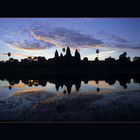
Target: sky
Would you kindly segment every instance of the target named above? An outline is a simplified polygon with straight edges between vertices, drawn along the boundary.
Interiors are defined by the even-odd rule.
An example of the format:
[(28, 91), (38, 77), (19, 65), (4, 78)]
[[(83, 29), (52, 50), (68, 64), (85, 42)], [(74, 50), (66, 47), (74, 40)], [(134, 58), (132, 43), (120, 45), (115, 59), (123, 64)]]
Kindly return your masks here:
[(140, 18), (0, 18), (0, 61), (9, 59), (7, 55), (8, 52), (11, 52), (11, 57), (15, 58), (20, 60), (29, 56), (44, 56), (48, 59), (54, 57), (55, 50), (57, 49), (59, 53), (63, 53), (62, 48), (70, 47), (73, 55), (76, 49), (80, 52), (81, 58), (88, 57), (89, 60), (94, 60), (97, 55), (96, 53), (96, 49), (99, 49), (99, 59), (103, 60), (108, 57), (113, 57), (117, 59), (119, 58), (119, 55), (126, 51), (128, 56), (132, 58), (135, 56), (140, 56)]

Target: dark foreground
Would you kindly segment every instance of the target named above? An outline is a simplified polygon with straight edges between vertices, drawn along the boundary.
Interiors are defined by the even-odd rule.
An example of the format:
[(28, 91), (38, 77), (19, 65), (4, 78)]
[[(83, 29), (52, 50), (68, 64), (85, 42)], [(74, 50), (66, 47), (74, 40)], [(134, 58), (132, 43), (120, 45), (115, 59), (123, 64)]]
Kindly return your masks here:
[(40, 93), (42, 92), (32, 92), (24, 94), (24, 93), (20, 95), (16, 94), (7, 98), (7, 99), (2, 100), (1, 98), (0, 103), (0, 121), (9, 122), (45, 122), (98, 122), (96, 121), (103, 122), (108, 121), (110, 122), (115, 121), (124, 122), (129, 121), (131, 122), (140, 121), (140, 92), (138, 91), (133, 91), (133, 93), (125, 92), (127, 93), (120, 93), (108, 94), (110, 93), (102, 94), (87, 94), (81, 93), (83, 94), (63, 95), (63, 96), (60, 94), (56, 95), (52, 95), (51, 93), (46, 92)]

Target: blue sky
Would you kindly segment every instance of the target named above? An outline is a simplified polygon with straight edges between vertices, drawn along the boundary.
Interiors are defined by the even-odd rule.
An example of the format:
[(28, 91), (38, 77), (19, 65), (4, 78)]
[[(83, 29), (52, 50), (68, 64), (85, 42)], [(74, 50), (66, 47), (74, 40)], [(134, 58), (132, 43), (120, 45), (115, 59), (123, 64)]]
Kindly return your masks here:
[(104, 59), (110, 56), (114, 57), (117, 59), (122, 52), (126, 51), (128, 55), (132, 58), (140, 55), (140, 18), (0, 18), (0, 60), (8, 59), (7, 52), (11, 52), (12, 56), (11, 57), (20, 59), (24, 58), (28, 56), (45, 56), (47, 59), (53, 57), (56, 49), (58, 50), (59, 54), (62, 52), (62, 48), (69, 46), (72, 50), (72, 54), (74, 54), (75, 48), (79, 50), (82, 58), (87, 56), (90, 60), (94, 60), (96, 56), (96, 49), (98, 48), (100, 51), (99, 55), (99, 59)]

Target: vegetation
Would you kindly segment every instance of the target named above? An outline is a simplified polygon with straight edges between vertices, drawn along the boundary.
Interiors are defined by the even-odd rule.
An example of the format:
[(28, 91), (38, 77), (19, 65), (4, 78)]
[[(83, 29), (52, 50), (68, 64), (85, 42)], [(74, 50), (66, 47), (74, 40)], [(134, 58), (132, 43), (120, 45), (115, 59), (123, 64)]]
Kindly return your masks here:
[(97, 55), (97, 56), (94, 61), (89, 61), (87, 57), (84, 57), (84, 59), (82, 61), (81, 58), (80, 54), (77, 49), (74, 56), (72, 56), (71, 51), (69, 47), (66, 48), (68, 49), (63, 48), (62, 50), (65, 54), (63, 55), (61, 52), (60, 57), (57, 49), (55, 52), (54, 58), (51, 58), (47, 60), (45, 57), (38, 56), (36, 57), (30, 57), (23, 59), (22, 58), (20, 62), (18, 59), (14, 59), (10, 57), (11, 55), (10, 51), (8, 54), (9, 58), (9, 60), (5, 62), (4, 61), (0, 61), (0, 66), (1, 70), (4, 69), (16, 69), (20, 68), (23, 69), (23, 70), (28, 68), (33, 69), (54, 69), (62, 69), (66, 68), (71, 69), (71, 68), (84, 69), (97, 69), (97, 68), (101, 69), (105, 68), (110, 69), (117, 68), (121, 69), (124, 68), (128, 69), (128, 68), (133, 70), (140, 69), (140, 57), (137, 57), (137, 56), (133, 58), (133, 61), (131, 61), (130, 57), (127, 57), (127, 52), (122, 53), (117, 60), (115, 58), (109, 57), (104, 60), (99, 60), (98, 56), (99, 52), (98, 48), (96, 51)]

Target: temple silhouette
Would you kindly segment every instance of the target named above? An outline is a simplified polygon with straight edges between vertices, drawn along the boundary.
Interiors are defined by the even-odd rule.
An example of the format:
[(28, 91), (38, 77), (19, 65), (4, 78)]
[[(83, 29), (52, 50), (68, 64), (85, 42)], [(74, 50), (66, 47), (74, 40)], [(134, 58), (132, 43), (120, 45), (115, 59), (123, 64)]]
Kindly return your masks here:
[(10, 53), (8, 53), (9, 60), (5, 61), (0, 61), (0, 72), (2, 71), (14, 70), (19, 70), (26, 72), (26, 69), (31, 70), (35, 70), (39, 69), (43, 71), (44, 70), (50, 70), (55, 72), (59, 69), (60, 71), (65, 69), (69, 70), (74, 73), (77, 70), (86, 72), (86, 70), (94, 70), (98, 69), (104, 71), (103, 69), (110, 70), (115, 70), (120, 71), (123, 69), (125, 69), (133, 71), (139, 71), (140, 67), (140, 57), (137, 56), (133, 58), (133, 61), (131, 61), (130, 57), (127, 57), (127, 53), (125, 52), (122, 53), (116, 61), (116, 59), (111, 57), (105, 58), (105, 60), (99, 60), (98, 57), (99, 51), (98, 49), (96, 50), (97, 56), (95, 59), (96, 60), (88, 60), (87, 56), (86, 58), (85, 56), (82, 61), (81, 56), (77, 49), (75, 52), (74, 56), (72, 56), (71, 51), (69, 47), (66, 48), (68, 49), (63, 48), (62, 50), (65, 54), (63, 55), (61, 52), (60, 56), (57, 50), (56, 50), (53, 58), (49, 58), (48, 60), (44, 57), (40, 56), (32, 57), (25, 58), (20, 61), (17, 59), (12, 58)]
[(96, 90), (97, 92), (101, 92), (100, 91), (99, 81), (102, 80), (109, 84), (110, 85), (114, 85), (118, 80), (119, 85), (125, 89), (127, 89), (127, 84), (131, 82), (132, 78), (134, 83), (139, 83), (140, 85), (140, 78), (139, 74), (127, 74), (129, 73), (124, 74), (118, 73), (114, 73), (111, 75), (107, 74), (97, 75), (83, 75), (81, 74), (75, 77), (74, 77), (67, 75), (63, 76), (61, 75), (55, 76), (57, 75), (44, 75), (40, 76), (36, 75), (25, 75), (19, 74), (15, 75), (11, 74), (1, 74), (0, 72), (0, 79), (1, 81), (5, 81), (5, 80), (9, 82), (9, 90), (12, 89), (15, 84), (19, 84), (20, 82), (20, 81), (25, 84), (29, 86), (27, 87), (39, 86), (46, 87), (48, 82), (54, 84), (57, 92), (60, 88), (63, 89), (63, 93), (66, 94), (70, 94), (72, 89), (72, 86), (74, 86), (75, 91), (78, 92), (81, 86), (81, 82), (84, 82), (84, 84), (88, 84), (89, 81), (94, 80), (98, 86)]

